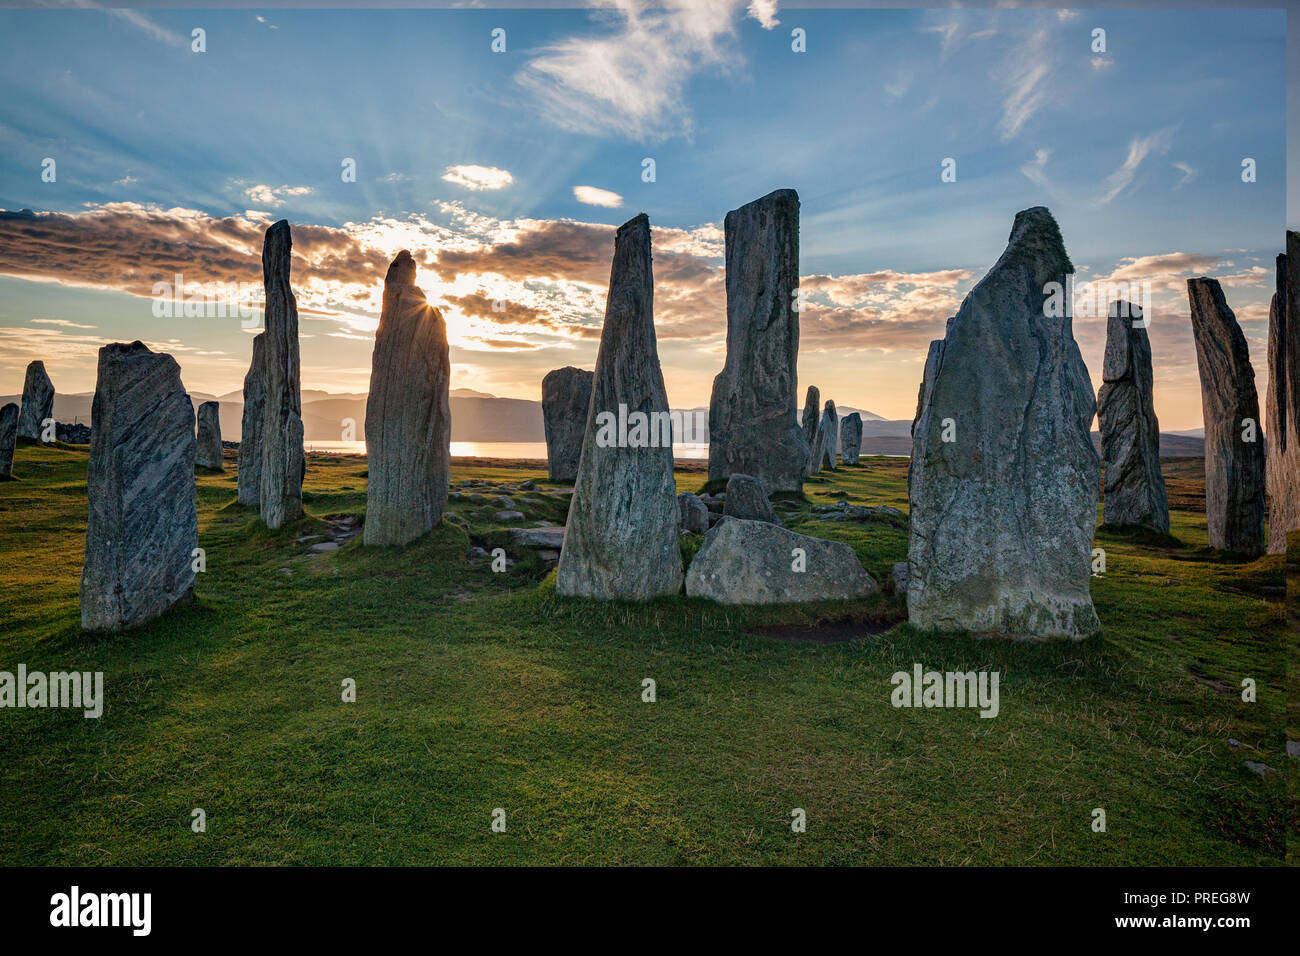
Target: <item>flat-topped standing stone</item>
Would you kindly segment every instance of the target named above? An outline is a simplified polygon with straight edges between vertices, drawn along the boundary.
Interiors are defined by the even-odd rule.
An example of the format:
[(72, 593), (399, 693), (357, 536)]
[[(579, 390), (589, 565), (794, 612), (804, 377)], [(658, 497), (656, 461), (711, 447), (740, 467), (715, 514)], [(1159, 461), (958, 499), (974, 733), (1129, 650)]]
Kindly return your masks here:
[(833, 400), (827, 400), (818, 428), (818, 446), (817, 451), (819, 462), (819, 469), (836, 470), (836, 457), (839, 446), (839, 420), (837, 410)]
[(1114, 526), (1136, 526), (1167, 534), (1170, 526), (1165, 482), (1160, 468), (1158, 420), (1154, 411), (1152, 356), (1141, 308), (1126, 302), (1116, 302), (1110, 307), (1103, 370), (1103, 383), (1098, 396), (1098, 416), (1104, 473), (1104, 523)]
[(542, 408), (548, 458), (548, 474), (551, 481), (573, 481), (578, 473), (592, 390), (593, 372), (570, 366), (550, 371), (542, 381)]
[(296, 301), (290, 287), (291, 239), (288, 221), (282, 220), (267, 229), (262, 256), (265, 293), (264, 400), (260, 486), (261, 516), (268, 528), (276, 529), (303, 516), (301, 492), (304, 469), (303, 428), (301, 417), (300, 366)]
[[(617, 230), (605, 318), (594, 375), (592, 398), (556, 582), (559, 594), (608, 599), (641, 600), (681, 591), (683, 576), (678, 540), (680, 515), (675, 486), (670, 428), (667, 443), (653, 421), (648, 430), (653, 445), (641, 444), (647, 430), (632, 425), (632, 416), (663, 416), (657, 420), (667, 422), (669, 409), (658, 356), (653, 319), (653, 282), (649, 220), (642, 213)], [(630, 424), (625, 436), (610, 421)]]
[(1265, 547), (1265, 453), (1259, 419), (1258, 400), (1247, 342), (1217, 280), (1203, 277), (1188, 280), (1188, 291), (1201, 386), (1205, 444), (1205, 486), (1207, 523), (1211, 547), (1248, 556), (1262, 555)]
[(860, 413), (854, 412), (845, 417), (841, 422), (840, 427), (841, 459), (843, 464), (858, 464), (861, 451), (863, 424)]
[(27, 367), (26, 371), (19, 419), (17, 429), (17, 438), (33, 442), (40, 441), (44, 422), (53, 417), (53, 406), (55, 390), (42, 361), (32, 361)]
[(761, 479), (771, 491), (801, 491), (808, 448), (797, 418), (796, 362), (798, 353), (799, 313), (794, 309), (799, 277), (799, 198), (793, 189), (781, 189), (728, 213), (725, 219), (726, 266), (725, 270), (728, 322), (726, 365), (714, 381), (709, 416), (709, 481), (723, 481), (738, 472)]
[(242, 505), (260, 508), (260, 484), (262, 453), (261, 437), (265, 412), (265, 352), (266, 332), (254, 336), (250, 366), (244, 380), (240, 443), (238, 453), (237, 472), (238, 501)]
[(197, 427), (196, 466), (218, 470), (223, 470), (221, 436), (219, 416), (219, 401), (209, 401), (200, 404), (197, 410)]
[(17, 436), (17, 427), (19, 415), (19, 406), (14, 403), (8, 403), (0, 409), (0, 478), (11, 478), (13, 461)]
[(948, 322), (945, 341), (931, 345), (921, 390), (909, 478), (910, 522), (908, 604), (910, 623), (921, 629), (957, 630), (1029, 639), (1080, 639), (1100, 632), (1090, 595), (1091, 554), (1100, 484), (1099, 459), (1089, 436), (1096, 405), (1088, 373), (1072, 334), (1070, 318), (1047, 301), (1051, 282), (1063, 290), (1072, 267), (1055, 221), (1045, 207), (1018, 212), (1005, 251)]
[(1267, 545), (1269, 553), (1286, 553), (1286, 532), (1300, 529), (1300, 388), (1300, 293), (1300, 235), (1289, 230), (1286, 236), (1287, 252), (1277, 256), (1276, 290), (1271, 303), (1268, 345), (1269, 385), (1266, 400), (1266, 483), (1269, 504)]
[(87, 630), (117, 632), (142, 624), (193, 597), (194, 573), (192, 564), (197, 541), (194, 470), (195, 454), (195, 411), (180, 379), (180, 368), (170, 355), (152, 352), (139, 341), (100, 348), (96, 389), (92, 407), (92, 432), (87, 477), (89, 509), (80, 597), (82, 627)]
[(446, 325), (439, 311), (428, 304), (424, 292), (415, 285), (416, 264), (408, 251), (402, 250), (391, 263), (386, 276), (382, 311), (375, 341), (365, 427), (368, 458), (367, 507), (363, 541), (366, 546), (403, 545), (423, 535), (438, 523), (446, 506), (450, 474), (449, 354)]
[(818, 445), (818, 439), (821, 407), (819, 389), (815, 386), (808, 386), (802, 416), (802, 430), (809, 449), (809, 454), (805, 469), (805, 476), (818, 473), (821, 467), (821, 462)]

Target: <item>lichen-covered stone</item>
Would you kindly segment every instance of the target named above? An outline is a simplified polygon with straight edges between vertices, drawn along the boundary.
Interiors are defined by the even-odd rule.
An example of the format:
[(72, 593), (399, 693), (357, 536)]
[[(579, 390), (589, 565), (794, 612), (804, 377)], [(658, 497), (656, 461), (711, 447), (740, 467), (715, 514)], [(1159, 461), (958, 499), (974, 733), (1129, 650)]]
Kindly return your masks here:
[(26, 369), (17, 433), (17, 438), (30, 442), (42, 441), (45, 421), (52, 418), (55, 390), (42, 361), (31, 361)]
[(548, 372), (542, 383), (542, 408), (548, 458), (548, 474), (551, 481), (572, 481), (576, 478), (581, 456), (592, 390), (593, 372), (569, 366)]
[(304, 471), (303, 428), (301, 416), (300, 363), (296, 301), (290, 286), (291, 252), (292, 245), (288, 221), (281, 220), (266, 230), (262, 257), (265, 294), (265, 345), (264, 378), (265, 384), (260, 485), (261, 517), (269, 528), (276, 529), (303, 516), (301, 491)]
[(861, 451), (863, 423), (860, 413), (854, 412), (845, 417), (840, 423), (840, 435), (841, 457), (842, 463), (854, 465), (858, 464)]
[(243, 404), (241, 412), (241, 432), (237, 463), (237, 478), (238, 500), (241, 505), (260, 508), (262, 448), (261, 436), (263, 429), (265, 410), (265, 351), (266, 333), (262, 332), (253, 338), (251, 363), (243, 383)]
[(219, 401), (210, 401), (199, 404), (197, 413), (196, 466), (210, 469), (223, 470), (222, 453), (222, 445), (219, 416)]

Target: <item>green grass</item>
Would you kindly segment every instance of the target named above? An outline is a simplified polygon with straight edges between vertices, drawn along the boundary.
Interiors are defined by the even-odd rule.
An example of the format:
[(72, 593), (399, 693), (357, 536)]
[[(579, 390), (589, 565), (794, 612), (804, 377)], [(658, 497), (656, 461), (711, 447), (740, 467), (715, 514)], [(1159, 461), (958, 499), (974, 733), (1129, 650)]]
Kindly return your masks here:
[[(329, 518), (365, 512), (365, 461), (311, 455), (303, 523), (271, 533), (235, 501), (234, 473), (198, 477), (199, 539), (208, 556), (196, 603), (124, 636), (81, 634), (77, 598), (86, 515), (84, 449), (19, 448), (15, 482), (0, 484), (0, 669), (104, 670), (107, 707), (100, 721), (59, 710), (0, 710), (0, 863), (76, 864), (681, 863), (718, 864), (1273, 864), (1285, 859), (1291, 761), (1284, 754), (1286, 660), (1281, 556), (1243, 564), (1210, 552), (1196, 501), (1199, 461), (1169, 461), (1174, 543), (1101, 530), (1108, 572), (1092, 584), (1105, 635), (1078, 645), (1033, 645), (918, 634), (902, 623), (903, 603), (892, 596), (828, 606), (729, 608), (680, 597), (635, 606), (559, 598), (536, 560), (499, 575), (466, 560), (467, 531), (449, 523), (409, 548), (366, 551), (356, 538), (334, 553), (309, 558), (294, 538), (319, 530)], [(809, 481), (791, 527), (848, 542), (878, 579), (907, 553), (902, 526), (811, 521), (810, 506), (839, 500), (906, 508), (906, 461), (878, 457)], [(1000, 670), (1001, 715), (988, 721), (973, 710), (892, 709), (890, 675), (917, 662), (938, 670)], [(810, 626), (847, 621), (860, 625), (863, 639), (833, 644), (781, 641), (751, 632), (762, 625)], [(552, 487), (534, 466), (457, 462), (452, 476)], [(454, 505), (480, 540), (504, 538), (493, 506)], [(696, 491), (706, 478), (698, 467), (679, 471), (678, 488)], [(1245, 758), (1279, 769), (1263, 780), (1242, 768)], [(529, 512), (563, 521), (563, 504), (549, 501)], [(1258, 703), (1240, 701), (1242, 678), (1258, 681)], [(207, 811), (207, 833), (190, 832), (191, 809)], [(791, 809), (807, 811), (807, 833), (790, 832)], [(1093, 808), (1106, 809), (1107, 833), (1091, 831)], [(357, 703), (341, 702), (343, 679), (357, 681)], [(657, 702), (641, 702), (642, 679), (656, 681)], [(507, 811), (506, 833), (489, 828), (496, 807)]]

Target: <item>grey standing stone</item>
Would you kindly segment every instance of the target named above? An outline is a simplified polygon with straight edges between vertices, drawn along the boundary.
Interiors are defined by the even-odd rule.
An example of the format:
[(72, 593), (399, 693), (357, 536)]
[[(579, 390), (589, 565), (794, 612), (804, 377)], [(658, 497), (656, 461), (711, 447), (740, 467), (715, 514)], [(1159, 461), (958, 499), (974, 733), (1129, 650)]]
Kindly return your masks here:
[(832, 400), (827, 400), (818, 428), (818, 444), (816, 452), (819, 463), (819, 469), (836, 470), (836, 457), (839, 447), (839, 419), (835, 404)]
[(264, 367), (265, 387), (260, 484), (261, 516), (268, 528), (276, 529), (303, 516), (301, 492), (305, 464), (301, 412), (300, 365), (296, 300), (290, 288), (291, 238), (288, 221), (282, 220), (267, 229), (262, 254), (265, 295), (265, 358)]
[(222, 446), (219, 416), (219, 401), (211, 401), (200, 404), (197, 410), (197, 429), (196, 466), (218, 470), (223, 470), (222, 453)]
[(97, 383), (92, 406), (92, 433), (87, 476), (89, 509), (80, 597), (82, 627), (87, 630), (116, 632), (140, 625), (193, 598), (193, 552), (197, 545), (194, 469), (196, 440), (194, 409), (180, 379), (180, 368), (170, 355), (155, 353), (138, 341), (108, 345), (99, 350)]
[(818, 438), (821, 406), (819, 389), (815, 386), (808, 386), (802, 416), (802, 430), (809, 449), (809, 454), (805, 470), (805, 476), (818, 473), (821, 467), (821, 460), (819, 455)]
[(796, 417), (799, 314), (794, 307), (799, 278), (799, 197), (793, 189), (781, 189), (728, 213), (725, 219), (726, 266), (725, 271), (728, 322), (726, 366), (714, 380), (709, 415), (709, 480), (724, 481), (736, 472), (760, 478), (772, 491), (800, 491), (809, 449)]
[(7, 478), (11, 476), (17, 436), (17, 429), (19, 414), (19, 406), (14, 403), (8, 403), (0, 409), (0, 478)]
[(40, 441), (44, 422), (52, 417), (55, 390), (42, 361), (32, 361), (26, 369), (17, 434), (18, 439), (33, 442)]
[(680, 526), (683, 531), (701, 534), (707, 532), (709, 525), (709, 510), (704, 502), (695, 494), (687, 492), (678, 493), (678, 501), (680, 517)]
[(243, 404), (241, 414), (241, 432), (237, 463), (238, 502), (242, 505), (260, 508), (261, 495), (260, 486), (262, 455), (262, 436), (265, 412), (265, 352), (266, 332), (254, 336), (250, 367), (245, 377), (243, 387)]
[(1098, 416), (1104, 474), (1103, 519), (1107, 525), (1143, 527), (1166, 535), (1170, 528), (1166, 488), (1160, 464), (1159, 427), (1153, 404), (1152, 354), (1141, 308), (1118, 300), (1109, 310), (1102, 385), (1098, 397)]
[(678, 539), (680, 513), (676, 498), (671, 441), (647, 447), (631, 447), (631, 442), (597, 440), (598, 430), (612, 418), (621, 419), (634, 413), (668, 415), (668, 403), (658, 356), (653, 317), (653, 282), (649, 219), (642, 213), (617, 230), (602, 337), (594, 374), (592, 398), (555, 586), (559, 594), (606, 599), (641, 600), (680, 592), (683, 578)]
[(863, 426), (863, 422), (860, 413), (855, 412), (848, 415), (841, 421), (840, 428), (841, 458), (843, 464), (858, 464), (861, 450)]
[(1045, 207), (1036, 207), (1017, 213), (1006, 250), (949, 321), (944, 342), (931, 345), (921, 390), (909, 478), (910, 522), (908, 593), (909, 620), (920, 629), (958, 630), (1027, 639), (1080, 639), (1100, 632), (1090, 593), (1091, 554), (1100, 485), (1099, 459), (1089, 436), (1096, 400), (1065, 309), (1050, 308), (1047, 294), (1053, 282), (1063, 289), (1072, 267), (1055, 220)]
[(1297, 388), (1300, 371), (1300, 296), (1300, 235), (1289, 230), (1286, 235), (1287, 252), (1276, 257), (1276, 290), (1271, 303), (1268, 344), (1269, 386), (1266, 398), (1266, 485), (1269, 503), (1268, 526), (1268, 552), (1286, 553), (1286, 532), (1300, 529), (1300, 395)]
[(1205, 486), (1207, 523), (1211, 547), (1248, 556), (1259, 556), (1265, 550), (1265, 456), (1254, 377), (1247, 342), (1217, 280), (1203, 277), (1188, 280), (1188, 291), (1201, 386), (1205, 444)]
[(733, 474), (727, 481), (723, 515), (748, 520), (754, 520), (777, 524), (782, 523), (773, 510), (771, 506), (766, 488), (761, 480), (747, 475)]
[(548, 476), (553, 481), (572, 481), (577, 477), (592, 392), (593, 372), (570, 366), (550, 371), (542, 381), (542, 407), (548, 459)]
[(422, 290), (415, 285), (416, 263), (405, 249), (392, 260), (385, 279), (383, 306), (375, 341), (365, 427), (368, 461), (367, 507), (363, 541), (366, 546), (403, 545), (425, 534), (438, 523), (446, 506), (450, 476), (449, 352), (445, 322), (438, 310), (429, 305)]

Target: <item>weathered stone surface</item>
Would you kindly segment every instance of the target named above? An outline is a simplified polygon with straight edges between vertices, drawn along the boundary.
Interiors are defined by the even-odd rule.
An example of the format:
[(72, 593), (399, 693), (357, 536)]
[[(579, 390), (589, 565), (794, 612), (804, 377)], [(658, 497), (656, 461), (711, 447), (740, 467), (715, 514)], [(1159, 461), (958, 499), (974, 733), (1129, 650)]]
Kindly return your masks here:
[(1217, 280), (1203, 277), (1188, 280), (1188, 291), (1201, 386), (1205, 444), (1205, 490), (1209, 542), (1212, 547), (1249, 556), (1262, 555), (1265, 545), (1265, 453), (1259, 418), (1258, 400), (1247, 342)]
[(726, 265), (725, 270), (728, 322), (726, 365), (714, 381), (709, 414), (709, 480), (724, 481), (737, 472), (759, 478), (773, 491), (801, 491), (808, 449), (796, 416), (799, 314), (793, 307), (799, 279), (799, 200), (796, 191), (783, 188), (728, 213), (725, 219)]
[(577, 477), (592, 392), (593, 372), (570, 366), (549, 372), (542, 381), (542, 408), (548, 458), (548, 476), (553, 481), (572, 481)]
[(1103, 520), (1107, 525), (1144, 527), (1167, 535), (1170, 527), (1166, 488), (1160, 465), (1159, 426), (1153, 403), (1152, 353), (1140, 307), (1117, 300), (1109, 311), (1102, 386), (1098, 396), (1098, 417), (1104, 474)]
[(945, 341), (931, 346), (913, 430), (913, 453), (909, 475), (910, 522), (908, 603), (910, 623), (919, 628), (966, 631), (1028, 639), (1080, 639), (1101, 630), (1090, 596), (1090, 562), (1100, 484), (1099, 459), (1089, 437), (1096, 405), (1088, 373), (1072, 334), (1069, 317), (1046, 315), (1045, 294), (1051, 282), (1063, 285), (1073, 269), (1054, 219), (1045, 207), (1018, 212), (1004, 253), (948, 322)]
[(53, 406), (55, 390), (42, 361), (31, 361), (26, 370), (17, 433), (17, 438), (33, 442), (40, 441), (44, 422), (53, 417)]
[(1286, 532), (1300, 528), (1300, 392), (1296, 384), (1300, 377), (1300, 311), (1300, 235), (1289, 230), (1286, 235), (1287, 252), (1276, 257), (1276, 290), (1271, 303), (1268, 344), (1269, 385), (1266, 397), (1266, 486), (1269, 502), (1267, 547), (1270, 553), (1286, 553)]
[(819, 389), (815, 386), (808, 386), (802, 417), (802, 430), (809, 449), (809, 454), (805, 470), (805, 476), (818, 473), (821, 468), (821, 459), (819, 454), (818, 441), (821, 405)]
[(100, 348), (96, 389), (92, 406), (92, 435), (87, 475), (89, 510), (80, 598), (82, 628), (118, 632), (142, 624), (193, 597), (193, 552), (197, 545), (194, 468), (195, 454), (195, 411), (180, 379), (180, 368), (170, 355), (154, 353), (139, 341)]
[(778, 524), (782, 523), (771, 507), (767, 491), (762, 481), (751, 476), (734, 474), (727, 481), (723, 515), (748, 520), (755, 520)]
[(305, 462), (303, 448), (303, 426), (301, 418), (300, 365), (296, 300), (290, 288), (291, 239), (288, 221), (282, 220), (267, 229), (262, 254), (265, 295), (264, 370), (265, 387), (260, 484), (261, 517), (269, 528), (276, 529), (303, 516), (301, 490)]
[[(709, 598), (723, 604), (767, 604), (864, 598), (878, 591), (878, 585), (865, 570), (848, 544), (801, 535), (767, 522), (724, 518), (709, 532), (689, 568), (686, 580), (687, 596)], [(794, 570), (796, 547), (804, 552), (804, 571)]]
[(237, 464), (238, 501), (242, 505), (260, 508), (260, 482), (262, 458), (262, 436), (265, 412), (265, 351), (266, 333), (262, 332), (253, 338), (251, 363), (243, 383), (243, 403), (241, 415), (241, 433)]
[(861, 450), (863, 423), (860, 413), (854, 412), (845, 417), (840, 424), (841, 460), (843, 464), (858, 464)]
[(366, 546), (404, 545), (427, 533), (438, 523), (446, 506), (450, 477), (450, 442), (451, 426), (449, 396), (450, 367), (446, 325), (439, 311), (428, 304), (424, 292), (415, 285), (416, 263), (405, 249), (393, 259), (386, 276), (382, 311), (375, 341), (365, 427), (368, 461), (367, 507), (363, 541)]
[(641, 600), (681, 592), (682, 570), (678, 541), (680, 514), (676, 496), (671, 442), (635, 447), (632, 441), (596, 441), (602, 420), (625, 417), (619, 412), (668, 415), (668, 403), (658, 356), (653, 318), (653, 283), (649, 221), (643, 213), (621, 226), (616, 235), (604, 325), (594, 374), (592, 400), (584, 435), (583, 451), (567, 520), (565, 541), (558, 568), (556, 588), (560, 594), (607, 599)]
[(540, 528), (519, 528), (509, 529), (509, 535), (512, 543), (524, 547), (543, 549), (560, 550), (563, 546), (565, 535), (565, 529), (556, 527), (544, 527)]
[(681, 530), (689, 532), (703, 534), (709, 529), (709, 510), (704, 501), (694, 494), (687, 492), (678, 493), (678, 500)]
[(219, 401), (209, 401), (200, 404), (197, 410), (197, 433), (195, 463), (199, 467), (219, 470), (223, 470), (222, 455), (222, 446), (219, 416)]
[(0, 409), (0, 478), (9, 478), (12, 474), (12, 465), (15, 451), (19, 413), (19, 406), (14, 403), (8, 403)]
[(819, 464), (819, 470), (836, 470), (836, 457), (839, 446), (839, 420), (835, 404), (832, 400), (827, 400), (818, 426), (817, 447), (814, 452)]

